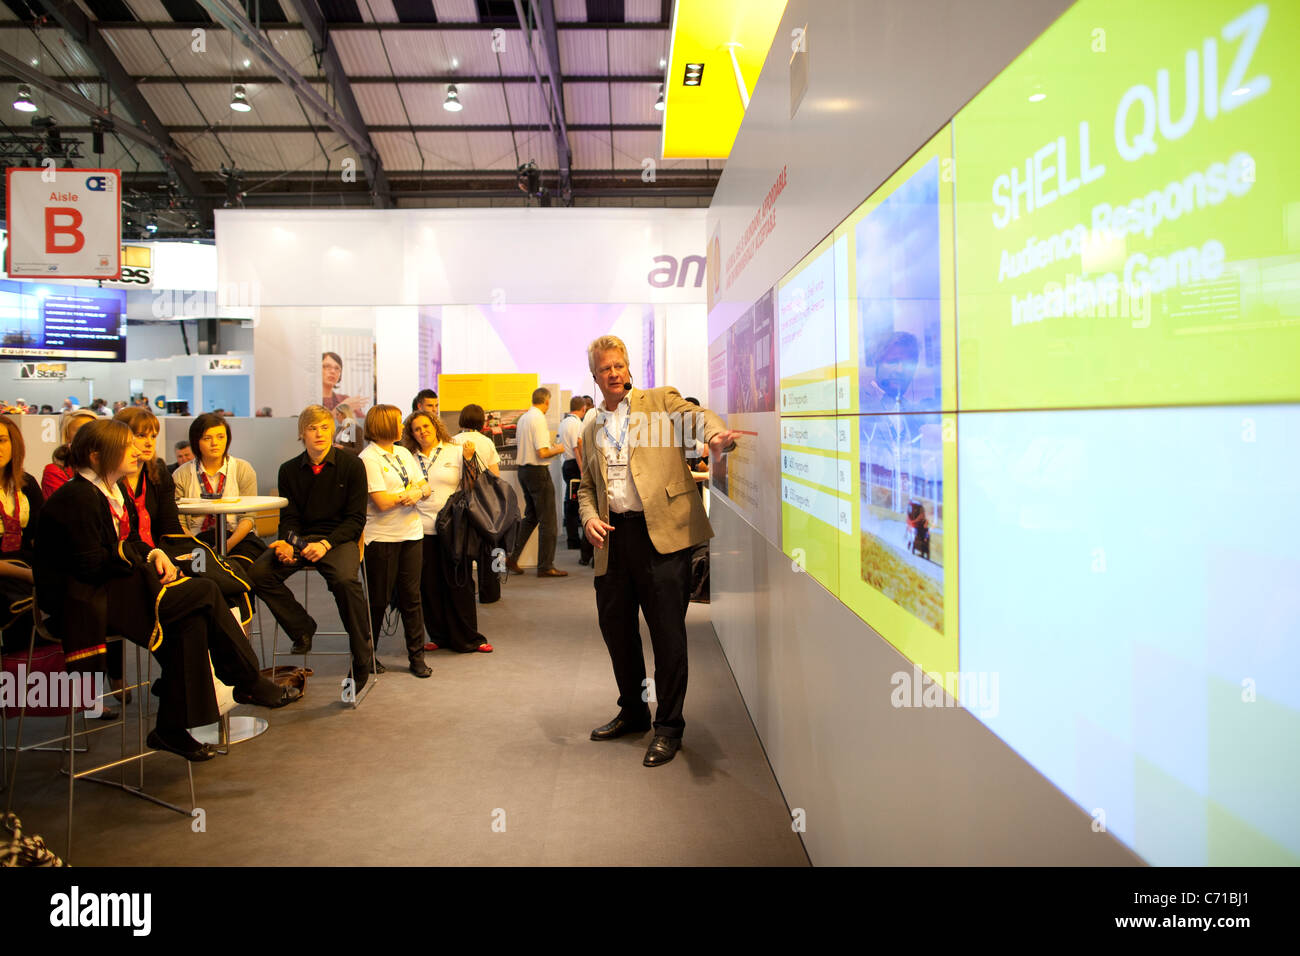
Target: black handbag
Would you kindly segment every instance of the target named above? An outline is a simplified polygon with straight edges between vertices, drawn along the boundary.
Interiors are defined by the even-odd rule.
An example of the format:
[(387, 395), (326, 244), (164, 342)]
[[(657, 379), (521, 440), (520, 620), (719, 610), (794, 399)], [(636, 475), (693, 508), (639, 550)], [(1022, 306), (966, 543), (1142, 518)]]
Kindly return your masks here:
[(521, 520), (521, 514), (516, 493), (512, 487), (496, 475), (480, 467), (476, 458), (466, 463), (466, 470), (472, 473), (470, 478), (468, 516), (479, 541), (491, 548), (503, 548), (508, 554), (512, 552)]
[(478, 558), (484, 546), (492, 549), (501, 548), (508, 554), (512, 552), (521, 519), (517, 496), (512, 488), (497, 476), (480, 468), (475, 457), (464, 464), (459, 489), (446, 500), (436, 520), (435, 530), (444, 553), (453, 564), (454, 581), (457, 585), (468, 584), (470, 563)]

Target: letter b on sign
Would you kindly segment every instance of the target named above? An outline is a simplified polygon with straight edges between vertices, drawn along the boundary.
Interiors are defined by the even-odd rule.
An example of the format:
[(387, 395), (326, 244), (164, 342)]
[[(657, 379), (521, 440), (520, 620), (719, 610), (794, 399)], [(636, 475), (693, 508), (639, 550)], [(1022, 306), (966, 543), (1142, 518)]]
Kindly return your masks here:
[[(45, 232), (45, 251), (50, 254), (61, 253), (67, 254), (79, 252), (84, 247), (85, 237), (81, 230), (83, 219), (81, 212), (75, 208), (57, 207), (48, 207), (44, 210)], [(57, 241), (59, 236), (69, 237), (64, 241)]]

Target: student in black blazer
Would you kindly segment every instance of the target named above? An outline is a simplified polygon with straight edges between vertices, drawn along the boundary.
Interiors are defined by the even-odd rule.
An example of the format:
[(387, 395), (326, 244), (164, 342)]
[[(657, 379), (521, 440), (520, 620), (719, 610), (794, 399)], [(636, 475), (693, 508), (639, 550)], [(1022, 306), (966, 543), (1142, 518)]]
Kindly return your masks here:
[[(150, 547), (157, 546), (190, 576), (210, 578), (219, 586), (228, 606), (239, 608), (241, 623), (246, 625), (251, 621), (253, 609), (247, 562), (238, 569), (228, 561), (223, 561), (209, 545), (185, 532), (181, 524), (176, 499), (175, 480), (156, 456), (156, 441), (160, 428), (158, 420), (150, 409), (139, 405), (119, 410), (114, 419), (125, 423), (132, 431), (138, 460), (134, 462), (128, 457), (126, 474), (121, 482), (133, 531)], [(120, 666), (110, 660), (109, 676), (120, 677)], [(197, 549), (202, 555), (203, 561), (195, 562), (192, 557)]]
[(30, 638), (33, 579), (32, 566), (35, 533), (44, 497), (35, 478), (24, 471), (25, 446), (19, 427), (11, 418), (0, 414), (0, 520), (3, 526), (0, 535), (0, 645), (12, 650), (26, 647)]
[(297, 691), (285, 691), (259, 673), (256, 657), (213, 581), (182, 576), (163, 550), (148, 547), (131, 528), (126, 502), (119, 485), (136, 453), (130, 429), (122, 422), (101, 419), (81, 427), (73, 441), (68, 461), (78, 474), (51, 497), (42, 511), (36, 541), (35, 577), (39, 607), (49, 615), (48, 628), (62, 641), (69, 671), (91, 672), (102, 666), (108, 634), (117, 634), (152, 651), (162, 667), (154, 687), (160, 699), (157, 726), (148, 736), (149, 747), (173, 752), (192, 760), (211, 760), (216, 750), (195, 740), (186, 729), (211, 723), (219, 718), (211, 673), (233, 687), (238, 702), (270, 707), (283, 706), (300, 696)]
[[(279, 466), (278, 491), (289, 502), (280, 512), (279, 537), (255, 562), (252, 569), (252, 586), (293, 641), (292, 654), (308, 653), (318, 625), (284, 584), (289, 576), (310, 565), (319, 570), (333, 596), (350, 641), (354, 690), (359, 691), (368, 682), (373, 654), (369, 631), (369, 613), (359, 579), (359, 543), (367, 518), (367, 479), (365, 466), (354, 453), (334, 446), (334, 417), (322, 405), (309, 405), (299, 416), (298, 431), (305, 451)], [(376, 663), (376, 672), (382, 672), (384, 665)]]

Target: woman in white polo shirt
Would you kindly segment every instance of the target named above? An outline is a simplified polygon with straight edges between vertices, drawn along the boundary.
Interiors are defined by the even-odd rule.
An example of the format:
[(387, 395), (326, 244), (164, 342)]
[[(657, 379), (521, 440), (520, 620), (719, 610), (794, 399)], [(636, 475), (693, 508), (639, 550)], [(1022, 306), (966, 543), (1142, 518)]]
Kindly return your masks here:
[(395, 405), (375, 405), (365, 416), (365, 437), (370, 443), (359, 456), (366, 468), (368, 499), (366, 524), (364, 529), (365, 559), (373, 637), (377, 645), (390, 596), (394, 595), (403, 621), (410, 671), (418, 677), (427, 678), (432, 673), (424, 660), (425, 637), (420, 592), (423, 526), (417, 503), (433, 493), (408, 449), (395, 444), (400, 434), (401, 412)]
[(461, 652), (490, 652), (494, 649), (477, 630), (477, 613), (472, 578), (467, 572), (458, 584), (451, 563), (442, 551), (435, 531), (437, 517), (445, 502), (459, 487), (465, 462), (474, 458), (475, 450), (471, 444), (460, 445), (454, 442), (442, 421), (426, 412), (416, 411), (407, 418), (402, 441), (412, 452), (432, 494), (418, 504), (423, 524), (423, 565), (421, 587), (425, 619), (437, 645)]

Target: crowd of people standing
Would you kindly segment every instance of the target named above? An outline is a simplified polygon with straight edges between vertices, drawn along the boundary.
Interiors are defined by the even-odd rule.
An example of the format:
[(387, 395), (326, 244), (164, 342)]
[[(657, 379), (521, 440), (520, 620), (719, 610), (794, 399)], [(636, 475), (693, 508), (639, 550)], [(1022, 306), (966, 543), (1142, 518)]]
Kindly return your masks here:
[[(439, 516), (451, 496), (481, 473), (500, 475), (496, 444), (484, 432), (486, 411), (473, 403), (460, 410), (458, 435), (448, 433), (432, 389), (416, 394), (408, 414), (392, 404), (375, 404), (364, 413), (364, 450), (341, 448), (334, 412), (323, 404), (308, 405), (297, 417), (302, 451), (279, 466), (276, 489), (284, 501), (273, 541), (258, 537), (254, 513), (180, 514), (179, 501), (256, 497), (259, 480), (250, 462), (234, 456), (231, 422), (219, 412), (195, 417), (171, 467), (156, 456), (161, 424), (146, 404), (121, 408), (110, 420), (91, 410), (65, 409), (58, 446), (38, 482), (27, 472), (21, 428), (0, 413), (0, 587), (9, 612), (0, 616), (0, 640), (11, 650), (31, 634), (31, 615), (43, 617), (45, 630), (61, 643), (69, 671), (103, 672), (120, 692), (123, 678), (120, 636), (153, 652), (162, 669), (153, 689), (161, 701), (149, 744), (197, 761), (216, 754), (188, 732), (219, 717), (212, 676), (233, 687), (236, 701), (263, 707), (283, 707), (301, 696), (261, 672), (246, 635), (259, 599), (292, 641), (292, 654), (310, 654), (318, 624), (287, 587), (289, 577), (308, 567), (322, 574), (349, 638), (354, 693), (386, 669), (375, 654), (390, 604), (398, 611), (410, 673), (421, 679), (432, 675), (425, 654), (441, 647), (460, 652), (491, 652), (494, 648), (478, 630), (477, 604), (500, 599), (501, 570), (522, 574), (518, 561), (534, 528), (540, 529), (537, 574), (544, 579), (568, 576), (555, 566), (557, 503), (548, 460), (563, 455), (566, 543), (594, 570), (598, 619), (619, 687), (619, 715), (590, 734), (597, 741), (649, 730), (652, 723), (642, 690), (647, 684), (637, 620), (644, 614), (655, 653), (659, 701), (646, 766), (667, 764), (680, 747), (687, 670), (685, 621), (692, 550), (712, 535), (688, 461), (731, 450), (736, 436), (717, 417), (669, 387), (634, 391), (622, 340), (604, 335), (588, 346), (589, 364), (603, 403), (575, 396), (556, 436), (547, 425), (551, 392), (539, 387), (516, 424), (518, 476), (526, 505), (510, 556), (478, 550), (477, 598), (464, 554), (453, 555), (438, 536)], [(689, 445), (628, 440), (630, 420), (650, 414), (692, 422)]]

